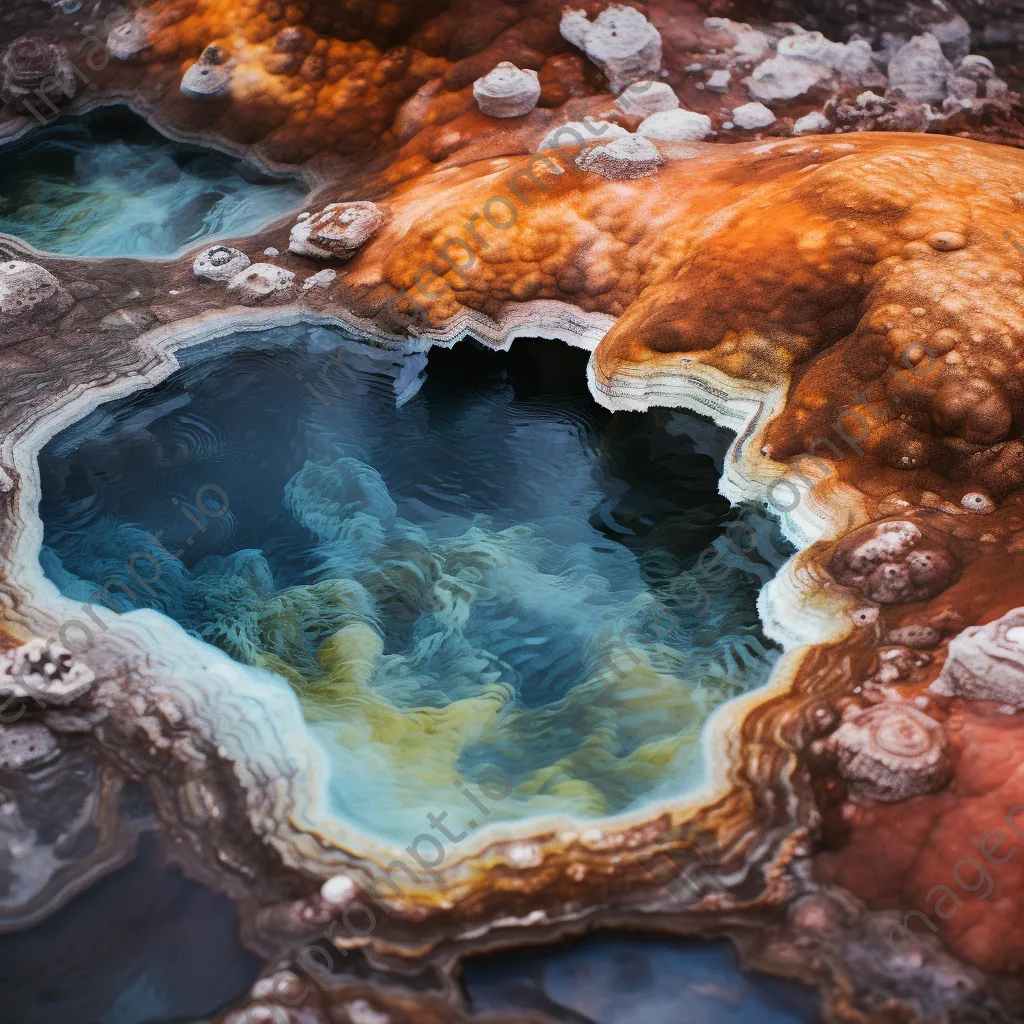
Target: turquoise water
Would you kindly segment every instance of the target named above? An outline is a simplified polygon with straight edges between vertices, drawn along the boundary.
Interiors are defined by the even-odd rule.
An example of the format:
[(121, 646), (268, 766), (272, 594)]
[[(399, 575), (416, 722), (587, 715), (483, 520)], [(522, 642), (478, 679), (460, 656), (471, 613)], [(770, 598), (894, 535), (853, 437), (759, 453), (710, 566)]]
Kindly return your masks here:
[(763, 683), (777, 654), (761, 634), (755, 610), (757, 591), (786, 554), (777, 536), (759, 536), (730, 550), (726, 531), (747, 520), (717, 494), (718, 464), (729, 437), (698, 417), (667, 411), (609, 416), (583, 390), (585, 355), (548, 342), (518, 343), (510, 356), (485, 353), (468, 344), (407, 359), (348, 346), (332, 331), (305, 327), (246, 337), (247, 350), (190, 354), (188, 364), (157, 388), (102, 407), (49, 444), (42, 454), (43, 570), (73, 599), (100, 598), (119, 611), (153, 606), (240, 662), (284, 677), (299, 696), (309, 727), (332, 756), (336, 813), (380, 835), (407, 841), (429, 812), (452, 811), (469, 831), (479, 824), (452, 788), (491, 773), (491, 821), (558, 812), (593, 819), (697, 786), (705, 775), (699, 736), (708, 717), (722, 702)]
[(211, 151), (165, 139), (128, 111), (112, 108), (43, 128), (12, 147), (5, 147), (0, 165), (0, 232), (17, 235), (39, 250), (74, 256), (170, 256), (203, 240), (249, 233), (301, 204), (306, 193), (298, 182), (263, 176), (242, 162)]

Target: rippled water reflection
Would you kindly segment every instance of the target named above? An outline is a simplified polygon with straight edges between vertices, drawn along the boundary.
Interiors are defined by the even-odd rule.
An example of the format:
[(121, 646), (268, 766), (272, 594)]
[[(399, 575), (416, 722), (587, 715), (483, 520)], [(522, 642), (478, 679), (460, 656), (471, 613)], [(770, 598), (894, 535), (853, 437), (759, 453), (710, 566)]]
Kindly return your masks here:
[(609, 416), (581, 388), (584, 355), (550, 342), (518, 343), (510, 357), (483, 353), (468, 345), (408, 359), (351, 346), (331, 355), (341, 338), (321, 328), (248, 337), (249, 350), (199, 356), (157, 389), (104, 407), (50, 444), (43, 454), (44, 569), (66, 594), (84, 602), (104, 584), (114, 607), (157, 607), (237, 660), (288, 679), (335, 767), (333, 797), (338, 813), (376, 833), (408, 841), (428, 812), (452, 812), (451, 831), (476, 829), (481, 818), (452, 786), (490, 774), (490, 821), (557, 812), (600, 817), (697, 786), (705, 775), (700, 739), (706, 719), (722, 702), (763, 682), (776, 655), (759, 631), (755, 609), (758, 586), (781, 557), (768, 536), (744, 565), (726, 547), (723, 528), (744, 515), (718, 496), (715, 457), (724, 451), (728, 435), (696, 417), (667, 411)]

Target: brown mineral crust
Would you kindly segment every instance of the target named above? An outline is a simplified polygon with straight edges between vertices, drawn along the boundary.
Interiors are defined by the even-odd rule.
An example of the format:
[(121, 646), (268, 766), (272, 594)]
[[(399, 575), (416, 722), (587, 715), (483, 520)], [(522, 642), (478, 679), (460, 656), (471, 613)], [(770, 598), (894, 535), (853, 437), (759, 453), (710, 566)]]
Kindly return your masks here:
[[(1024, 889), (1024, 862), (1005, 855), (1024, 838), (1024, 786), (1018, 766), (1024, 719), (992, 702), (941, 697), (928, 691), (941, 670), (949, 640), (968, 622), (983, 624), (1024, 603), (1020, 558), (998, 543), (977, 544), (964, 576), (931, 601), (881, 608), (877, 620), (837, 644), (821, 646), (803, 662), (793, 692), (821, 692), (832, 680), (832, 701), (845, 689), (839, 704), (870, 706), (880, 701), (903, 702), (941, 724), (951, 753), (952, 780), (938, 791), (892, 803), (868, 799), (849, 800), (849, 792), (833, 776), (829, 763), (820, 761), (813, 743), (804, 754), (822, 816), (822, 850), (813, 857), (818, 880), (840, 885), (874, 909), (889, 908), (902, 915), (915, 910), (926, 913), (949, 950), (969, 964), (996, 974), (1020, 969), (1024, 935), (1020, 935), (1015, 910)], [(882, 689), (868, 683), (875, 669), (868, 655), (894, 641), (916, 641), (931, 657)], [(1020, 508), (1002, 510), (1003, 523), (992, 525), (1003, 541), (1020, 527)], [(992, 892), (980, 898), (987, 889), (972, 862), (992, 875)], [(920, 938), (932, 931), (919, 917), (910, 919)], [(989, 861), (979, 850), (983, 835), (990, 854), (1004, 863)], [(963, 525), (978, 521), (965, 515), (954, 520)], [(769, 712), (762, 706), (751, 717), (755, 721)], [(960, 903), (937, 887), (948, 886)]]
[[(969, 963), (995, 973), (1015, 971), (1024, 966), (1024, 928), (1017, 910), (1024, 895), (1024, 858), (1012, 854), (1024, 841), (1024, 779), (1018, 769), (1019, 752), (1024, 741), (1024, 720), (956, 703), (946, 726), (950, 741), (959, 748), (957, 773), (947, 789), (897, 804), (865, 803), (848, 815), (841, 849), (817, 855), (816, 874), (823, 880), (840, 884), (875, 908), (888, 907), (905, 913), (916, 909), (927, 916), (950, 949)], [(932, 930), (919, 917), (912, 926), (923, 935)], [(992, 877), (992, 890), (981, 878), (978, 867)], [(985, 856), (981, 846), (983, 838), (991, 858)]]

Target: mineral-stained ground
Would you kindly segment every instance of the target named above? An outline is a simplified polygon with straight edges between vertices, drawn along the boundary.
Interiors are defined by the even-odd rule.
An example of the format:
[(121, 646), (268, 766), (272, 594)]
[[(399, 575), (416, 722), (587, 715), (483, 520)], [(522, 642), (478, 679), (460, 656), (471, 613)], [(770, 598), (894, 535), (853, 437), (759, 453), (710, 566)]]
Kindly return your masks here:
[(618, 4), (597, 0), (5, 0), (0, 10), (0, 944), (3, 1020), (139, 1022), (203, 1017), (232, 1024), (758, 1021), (1020, 1021), (1024, 963), (1024, 570), (1024, 111), (1020, 60), (1024, 12), (1013, 0), (656, 0)]

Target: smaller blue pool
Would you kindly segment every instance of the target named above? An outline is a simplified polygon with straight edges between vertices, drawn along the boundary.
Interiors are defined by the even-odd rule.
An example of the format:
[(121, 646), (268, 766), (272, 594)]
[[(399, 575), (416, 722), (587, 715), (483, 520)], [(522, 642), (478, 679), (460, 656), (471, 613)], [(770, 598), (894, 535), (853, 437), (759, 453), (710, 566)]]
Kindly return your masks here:
[(116, 256), (167, 257), (208, 239), (247, 234), (302, 204), (307, 191), (297, 180), (268, 177), (238, 160), (219, 153), (164, 138), (136, 116), (121, 108), (106, 108), (87, 117), (64, 121), (35, 132), (19, 143), (5, 149), (0, 166), (0, 232), (15, 235), (40, 250), (71, 256)]

